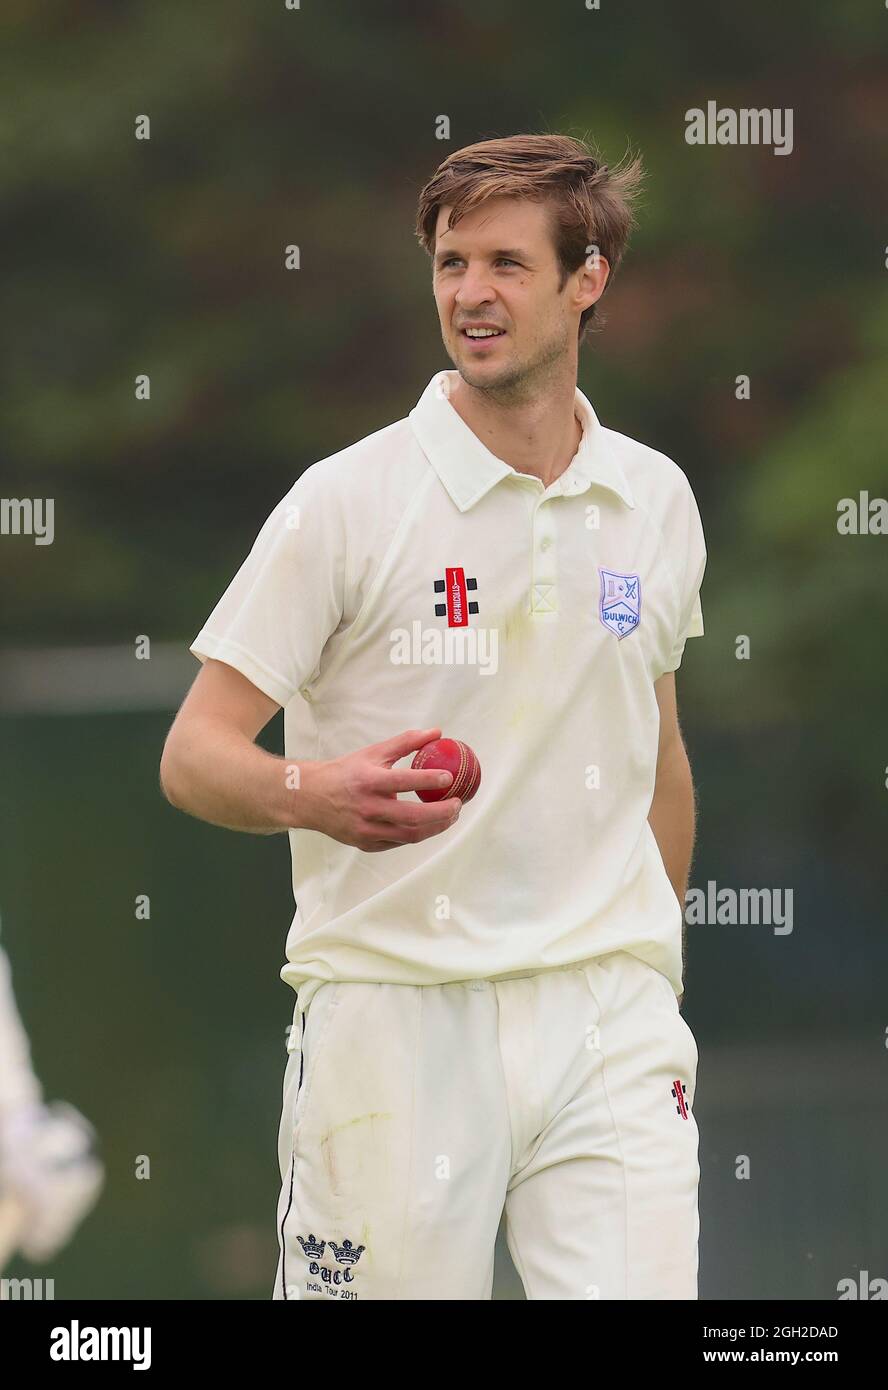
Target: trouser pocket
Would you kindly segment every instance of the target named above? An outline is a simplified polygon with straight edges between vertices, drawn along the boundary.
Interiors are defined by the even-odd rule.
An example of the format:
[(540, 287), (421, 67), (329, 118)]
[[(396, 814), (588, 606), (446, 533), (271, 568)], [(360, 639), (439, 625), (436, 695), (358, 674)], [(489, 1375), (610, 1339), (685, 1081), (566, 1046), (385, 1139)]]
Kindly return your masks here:
[(311, 1084), (333, 1014), (340, 988), (338, 983), (325, 982), (314, 990), (306, 1007), (302, 1007), (297, 993), (293, 1016), (287, 1038), (287, 1064), (284, 1077), (282, 1107), (278, 1139), (278, 1153), (282, 1187), (279, 1198), (277, 1218), (280, 1256), (274, 1298), (289, 1299), (295, 1287), (288, 1282), (288, 1257), (287, 1226), (293, 1207), (297, 1162), (297, 1131), (308, 1101)]
[(682, 1098), (691, 1103), (695, 1091), (698, 1053), (695, 1037), (680, 1012), (674, 990), (667, 977), (633, 954), (624, 951), (607, 954), (583, 968), (598, 1009), (597, 1033), (601, 1049), (612, 1075), (619, 1071), (628, 1081), (655, 1078), (659, 1089), (668, 1080), (667, 1096), (676, 1087), (680, 1093), (672, 1098), (682, 1112)]
[(335, 982), (324, 982), (313, 992), (306, 1008), (301, 1007), (298, 996), (287, 1041), (288, 1062), (285, 1076), (282, 1115), (282, 1136), (286, 1133), (289, 1141), (287, 1147), (291, 1148), (296, 1129), (308, 1102), (313, 1079), (327, 1040), (329, 1030), (339, 999), (342, 986)]

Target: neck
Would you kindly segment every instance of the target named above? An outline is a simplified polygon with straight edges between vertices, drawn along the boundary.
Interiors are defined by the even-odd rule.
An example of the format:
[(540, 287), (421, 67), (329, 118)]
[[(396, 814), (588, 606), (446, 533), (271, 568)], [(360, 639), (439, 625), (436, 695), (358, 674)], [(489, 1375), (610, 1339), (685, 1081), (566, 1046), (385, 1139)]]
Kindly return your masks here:
[(492, 393), (473, 388), (454, 371), (451, 376), (450, 403), (473, 432), (491, 452), (518, 472), (538, 477), (546, 488), (566, 470), (579, 448), (583, 433), (582, 423), (576, 413), (576, 384), (568, 381), (531, 400), (501, 400)]

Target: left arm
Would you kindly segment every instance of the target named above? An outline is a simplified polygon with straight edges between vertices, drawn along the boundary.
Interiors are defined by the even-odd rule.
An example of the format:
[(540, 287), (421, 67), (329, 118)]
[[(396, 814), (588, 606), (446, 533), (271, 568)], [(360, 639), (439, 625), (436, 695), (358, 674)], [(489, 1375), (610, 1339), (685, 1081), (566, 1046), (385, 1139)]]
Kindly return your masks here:
[[(660, 726), (655, 788), (648, 819), (658, 845), (668, 875), (684, 916), (685, 900), (695, 835), (695, 798), (690, 766), (678, 722), (674, 671), (660, 677), (654, 685), (660, 714)], [(685, 929), (682, 925), (682, 957), (685, 958)]]

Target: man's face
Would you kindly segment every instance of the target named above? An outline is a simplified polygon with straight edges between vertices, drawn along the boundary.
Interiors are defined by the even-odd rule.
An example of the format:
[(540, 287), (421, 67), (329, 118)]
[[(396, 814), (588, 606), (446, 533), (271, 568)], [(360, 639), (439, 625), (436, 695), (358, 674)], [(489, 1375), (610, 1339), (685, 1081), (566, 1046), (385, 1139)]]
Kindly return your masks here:
[[(446, 351), (463, 379), (480, 390), (503, 391), (540, 379), (562, 362), (572, 363), (575, 372), (579, 315), (603, 290), (608, 265), (602, 260), (602, 283), (597, 290), (595, 273), (583, 270), (570, 277), (559, 293), (559, 271), (548, 214), (545, 205), (507, 197), (492, 198), (465, 215), (450, 232), (446, 229), (450, 207), (439, 208), (433, 270), (434, 291)], [(473, 337), (464, 330), (479, 324), (501, 329), (501, 336)]]

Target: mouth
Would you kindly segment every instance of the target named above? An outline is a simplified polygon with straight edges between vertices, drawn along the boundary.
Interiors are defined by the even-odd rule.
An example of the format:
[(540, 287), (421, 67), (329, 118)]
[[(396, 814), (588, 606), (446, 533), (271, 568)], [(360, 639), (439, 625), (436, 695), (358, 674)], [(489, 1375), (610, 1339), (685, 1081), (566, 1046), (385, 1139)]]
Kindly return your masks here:
[(482, 331), (461, 329), (460, 334), (461, 338), (475, 349), (487, 348), (506, 335), (504, 330), (493, 331), (487, 330)]

